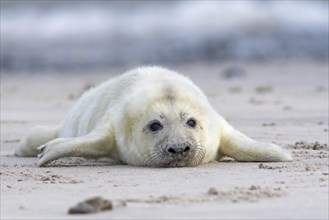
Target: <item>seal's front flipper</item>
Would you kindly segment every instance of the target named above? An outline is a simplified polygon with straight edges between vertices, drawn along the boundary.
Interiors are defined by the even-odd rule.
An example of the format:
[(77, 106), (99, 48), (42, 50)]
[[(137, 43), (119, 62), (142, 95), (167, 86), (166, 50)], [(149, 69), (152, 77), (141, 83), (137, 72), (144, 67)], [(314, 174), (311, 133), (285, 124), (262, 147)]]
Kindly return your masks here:
[(40, 158), (38, 162), (38, 166), (45, 166), (51, 162), (58, 159), (66, 157), (74, 157), (95, 158), (95, 159), (104, 157), (108, 157), (115, 160), (117, 159), (117, 152), (115, 152), (115, 148), (109, 144), (110, 142), (107, 136), (92, 135), (91, 135), (69, 138), (58, 138), (51, 141), (37, 148), (40, 152), (38, 156)]
[(289, 153), (283, 151), (283, 149), (275, 144), (258, 142), (248, 137), (237, 130), (236, 130), (231, 126), (227, 123), (225, 127), (222, 129), (220, 142), (219, 155), (222, 155), (231, 157), (238, 161), (244, 161), (275, 162), (279, 162), (292, 161), (292, 158)]
[(32, 157), (37, 156), (38, 152), (38, 151), (37, 147), (50, 141), (58, 137), (58, 134), (59, 126), (52, 127), (42, 126), (37, 126), (30, 129), (28, 133), (20, 142), (15, 150), (15, 155), (21, 157)]

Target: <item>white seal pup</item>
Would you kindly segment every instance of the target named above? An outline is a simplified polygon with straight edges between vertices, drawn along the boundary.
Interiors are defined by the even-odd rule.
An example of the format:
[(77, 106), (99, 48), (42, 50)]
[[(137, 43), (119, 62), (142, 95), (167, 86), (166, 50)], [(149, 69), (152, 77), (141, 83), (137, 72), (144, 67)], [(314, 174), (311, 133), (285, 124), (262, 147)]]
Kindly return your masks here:
[(275, 144), (258, 142), (248, 137), (232, 127), (226, 120), (213, 109), (203, 92), (186, 77), (175, 72), (164, 68), (154, 66), (136, 68), (114, 79), (105, 82), (99, 86), (88, 91), (81, 97), (69, 112), (61, 124), (55, 127), (46, 127), (40, 126), (33, 128), (19, 144), (15, 152), (17, 156), (39, 156), (38, 166), (44, 166), (59, 158), (75, 156), (89, 158), (98, 158), (107, 157), (115, 161), (137, 166), (167, 167), (180, 166), (194, 166), (214, 160), (218, 160), (223, 156), (229, 156), (238, 161), (291, 161), (292, 157)]

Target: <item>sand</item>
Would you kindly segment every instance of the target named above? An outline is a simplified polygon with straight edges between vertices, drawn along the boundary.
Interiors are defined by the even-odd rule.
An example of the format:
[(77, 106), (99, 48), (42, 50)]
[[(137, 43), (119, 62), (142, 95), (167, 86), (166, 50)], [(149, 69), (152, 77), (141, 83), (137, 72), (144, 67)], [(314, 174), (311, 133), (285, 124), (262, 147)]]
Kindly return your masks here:
[[(251, 63), (200, 64), (171, 67), (190, 76), (194, 82), (202, 88), (215, 108), (238, 129), (257, 140), (277, 143), (293, 155), (295, 161), (286, 163), (240, 163), (226, 157), (223, 161), (185, 168), (148, 168), (114, 164), (104, 160), (98, 161), (79, 158), (63, 159), (56, 162), (56, 166), (40, 168), (36, 166), (37, 158), (20, 158), (13, 156), (14, 148), (30, 127), (37, 125), (55, 125), (61, 120), (80, 94), (88, 88), (116, 75), (125, 69), (113, 69), (96, 73), (48, 74), (39, 75), (35, 74), (17, 75), (1, 74), (1, 219), (168, 219), (172, 218), (199, 219), (328, 219), (328, 88), (328, 64), (311, 61), (298, 61), (289, 63), (279, 62), (255, 64)], [(90, 214), (68, 214), (69, 208), (80, 202), (98, 196), (119, 205), (113, 205), (113, 209)]]

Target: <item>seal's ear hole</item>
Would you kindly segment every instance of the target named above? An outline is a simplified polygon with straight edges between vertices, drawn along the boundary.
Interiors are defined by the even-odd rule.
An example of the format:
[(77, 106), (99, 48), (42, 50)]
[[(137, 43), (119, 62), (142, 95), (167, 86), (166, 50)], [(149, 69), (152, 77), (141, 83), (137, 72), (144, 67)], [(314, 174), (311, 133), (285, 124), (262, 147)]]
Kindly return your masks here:
[(186, 124), (190, 127), (193, 128), (196, 126), (196, 120), (193, 118), (192, 118), (188, 120)]
[(163, 126), (160, 121), (154, 120), (156, 121), (153, 121), (149, 124), (148, 129), (152, 132), (154, 133), (157, 132), (163, 128)]

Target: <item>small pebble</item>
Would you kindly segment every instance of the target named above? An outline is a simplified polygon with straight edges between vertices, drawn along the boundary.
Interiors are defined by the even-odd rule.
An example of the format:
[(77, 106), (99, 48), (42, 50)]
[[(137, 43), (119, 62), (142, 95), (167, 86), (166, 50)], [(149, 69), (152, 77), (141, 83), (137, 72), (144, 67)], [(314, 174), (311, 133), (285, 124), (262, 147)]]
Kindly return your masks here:
[(263, 85), (265, 86), (260, 86), (256, 87), (256, 92), (259, 93), (263, 94), (265, 93), (269, 93), (273, 91), (273, 90), (272, 86), (268, 85)]
[(246, 78), (247, 73), (246, 69), (242, 68), (244, 67), (234, 66), (233, 66), (226, 68), (223, 72), (223, 78), (227, 79), (238, 78)]
[(207, 193), (209, 195), (218, 195), (218, 190), (213, 187), (209, 188), (209, 189)]
[(248, 189), (252, 190), (256, 190), (260, 187), (258, 187), (254, 185), (253, 185)]
[(68, 214), (83, 214), (94, 213), (106, 210), (110, 210), (113, 208), (112, 203), (111, 201), (103, 199), (104, 198), (98, 197), (93, 197), (95, 198), (88, 199), (82, 202), (80, 202), (76, 205), (72, 207), (68, 210)]

